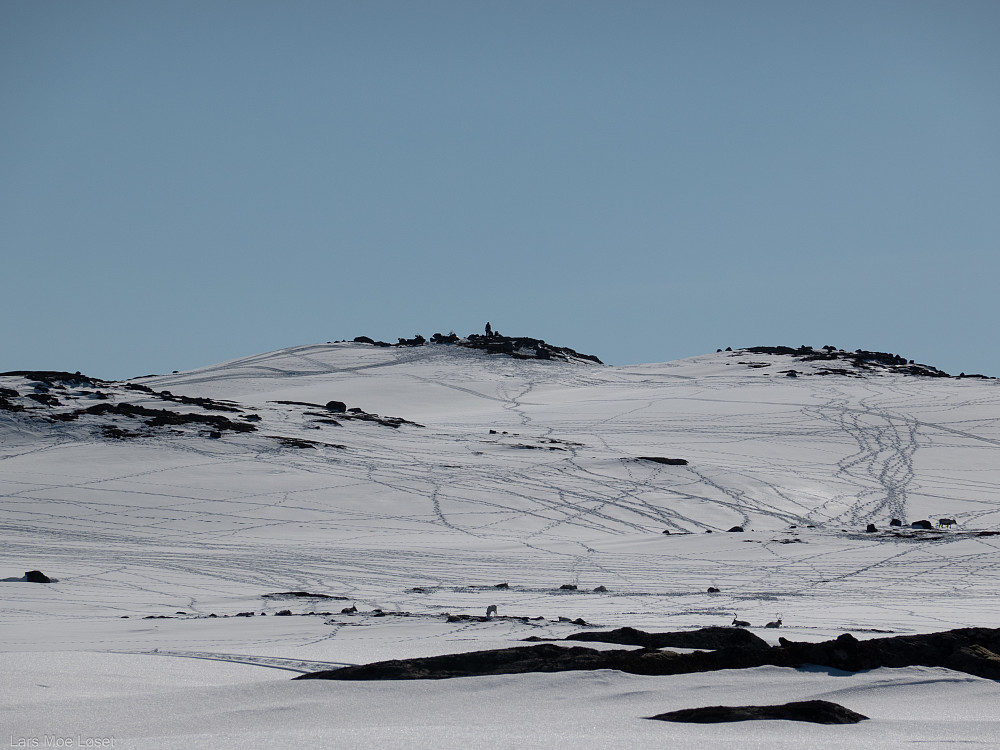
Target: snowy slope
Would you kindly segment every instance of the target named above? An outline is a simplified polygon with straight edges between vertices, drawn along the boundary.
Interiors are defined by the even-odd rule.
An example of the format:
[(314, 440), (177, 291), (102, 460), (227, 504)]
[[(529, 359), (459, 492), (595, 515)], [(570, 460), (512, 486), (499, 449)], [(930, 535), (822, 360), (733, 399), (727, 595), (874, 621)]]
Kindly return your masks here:
[[(14, 706), (21, 737), (68, 731), (78, 724), (138, 747), (221, 746), (211, 736), (231, 732), (236, 742), (289, 732), (311, 711), (325, 714), (314, 731), (341, 738), (377, 737), (389, 746), (469, 746), (468, 723), (414, 708), (420, 741), (389, 719), (359, 722), (329, 715), (363, 700), (451, 706), (465, 692), (457, 686), (345, 686), (286, 684), (295, 669), (510, 645), (528, 635), (561, 636), (581, 629), (567, 620), (664, 630), (729, 623), (735, 611), (758, 626), (781, 612), (788, 637), (815, 641), (842, 633), (915, 632), (1000, 623), (1000, 536), (981, 534), (1000, 528), (1000, 385), (997, 380), (914, 376), (886, 367), (829, 375), (830, 363), (777, 354), (722, 352), (671, 363), (613, 368), (581, 360), (521, 360), (443, 344), (407, 348), (340, 343), (295, 347), (183, 373), (121, 383), (46, 383), (24, 376), (0, 377), (10, 409), (0, 410), (1, 579), (39, 568), (59, 583), (0, 582), (3, 606), (0, 628), (0, 703)], [(598, 722), (592, 731), (653, 746), (670, 731), (680, 743), (734, 735), (732, 726), (682, 730), (637, 718), (688, 705), (663, 680), (610, 674), (477, 678), (468, 711), (526, 712), (524, 733), (556, 739), (545, 706), (581, 720), (612, 702), (615, 722)], [(167, 706), (183, 720), (110, 721), (102, 688), (81, 688), (83, 676), (140, 669), (150, 677), (128, 686), (129, 700)], [(917, 669), (870, 679), (895, 696), (919, 693), (929, 706), (960, 688), (996, 700), (995, 683), (946, 672), (930, 681)], [(907, 699), (877, 699), (863, 686), (852, 709), (886, 714), (845, 731), (902, 745), (930, 727), (889, 721)], [(758, 679), (808, 698), (834, 689), (835, 678), (772, 669)], [(224, 717), (245, 699), (258, 708), (278, 703), (289, 711), (239, 733)], [(724, 696), (748, 676), (689, 675), (690, 689)], [(229, 420), (236, 426), (171, 418), (158, 427), (145, 424), (155, 410)], [(448, 621), (446, 613), (482, 614), (490, 603), (506, 616), (492, 622)], [(911, 520), (954, 518), (957, 526), (928, 533), (909, 530)], [(968, 741), (998, 735), (991, 716), (986, 725), (963, 723)], [(581, 699), (556, 709), (540, 699), (553, 691), (579, 693)], [(60, 677), (45, 690), (24, 687), (47, 672)], [(215, 700), (219, 711), (193, 715), (186, 707)], [(338, 598), (264, 597), (301, 590)], [(761, 741), (774, 746), (782, 732), (764, 728)], [(684, 458), (686, 465), (668, 465), (640, 457)], [(793, 728), (789, 743), (808, 735), (821, 730)], [(363, 410), (342, 414), (332, 400)]]

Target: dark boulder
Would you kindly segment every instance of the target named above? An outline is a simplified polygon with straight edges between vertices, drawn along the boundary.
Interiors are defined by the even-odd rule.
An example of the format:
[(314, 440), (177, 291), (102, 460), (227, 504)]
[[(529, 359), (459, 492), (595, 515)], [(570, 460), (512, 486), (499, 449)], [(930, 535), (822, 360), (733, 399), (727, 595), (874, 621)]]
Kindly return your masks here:
[(641, 456), (636, 459), (637, 460), (649, 461), (666, 465), (674, 465), (681, 466), (688, 465), (688, 461), (684, 459), (650, 456)]
[(52, 579), (40, 571), (38, 570), (32, 570), (25, 573), (24, 579), (26, 582), (43, 583), (53, 583)]
[(727, 530), (730, 533), (740, 533), (744, 532), (744, 528), (741, 526), (735, 526)]
[(911, 528), (929, 530), (933, 530), (934, 526), (928, 519), (921, 520), (915, 521), (911, 523)]
[(846, 708), (838, 704), (822, 700), (811, 700), (777, 705), (755, 706), (716, 706), (679, 710), (657, 715), (649, 718), (656, 720), (691, 723), (716, 723), (755, 720), (785, 720), (809, 722), (823, 724), (853, 724), (870, 718)]
[(328, 410), (336, 412), (343, 413), (347, 411), (346, 403), (340, 401), (332, 400), (327, 402), (325, 406)]
[(874, 533), (878, 531), (877, 527), (873, 524), (869, 523), (866, 529), (866, 533)]
[(903, 522), (899, 519), (895, 518), (891, 520), (889, 525), (895, 527), (901, 527)]

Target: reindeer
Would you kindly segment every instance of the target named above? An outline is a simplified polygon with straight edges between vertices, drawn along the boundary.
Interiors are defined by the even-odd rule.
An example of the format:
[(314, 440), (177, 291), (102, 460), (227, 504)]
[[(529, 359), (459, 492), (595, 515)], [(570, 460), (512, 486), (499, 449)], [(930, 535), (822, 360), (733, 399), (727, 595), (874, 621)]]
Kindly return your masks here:
[(940, 518), (938, 524), (939, 527), (950, 527), (957, 524), (956, 519), (947, 518)]
[(486, 617), (489, 618), (492, 616), (497, 616), (498, 612), (498, 607), (495, 603), (487, 607), (486, 613)]
[(781, 613), (777, 613), (777, 620), (766, 623), (765, 628), (780, 628), (782, 625), (782, 617)]
[(737, 619), (737, 615), (738, 614), (734, 613), (734, 618), (731, 624), (736, 627), (750, 627), (751, 625), (749, 622)]

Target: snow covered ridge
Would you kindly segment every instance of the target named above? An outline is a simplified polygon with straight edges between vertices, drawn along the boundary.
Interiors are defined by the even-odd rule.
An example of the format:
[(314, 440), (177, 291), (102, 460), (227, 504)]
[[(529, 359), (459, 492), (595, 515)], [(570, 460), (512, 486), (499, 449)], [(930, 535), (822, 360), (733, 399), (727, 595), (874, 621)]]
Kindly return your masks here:
[[(104, 381), (76, 373), (53, 371), (13, 371), (0, 374), (0, 409), (36, 425), (63, 423), (79, 423), (87, 430), (108, 439), (121, 440), (159, 435), (196, 435), (212, 439), (221, 438), (224, 433), (250, 433), (258, 431), (262, 418), (257, 408), (240, 405), (233, 401), (194, 396), (177, 395), (168, 390), (155, 390), (146, 385), (133, 382)], [(271, 410), (293, 411), (318, 429), (320, 425), (339, 426), (345, 422), (371, 422), (397, 429), (402, 425), (421, 426), (417, 423), (398, 417), (383, 417), (335, 400), (322, 404), (307, 402), (277, 400)], [(345, 447), (292, 435), (266, 435), (286, 447), (301, 448), (324, 446), (339, 448)]]
[[(797, 348), (782, 346), (757, 346), (740, 349), (733, 352), (733, 357), (749, 354), (791, 357), (794, 361), (806, 363), (823, 363), (806, 373), (793, 369), (785, 370), (781, 373), (793, 378), (802, 374), (823, 375), (836, 375), (860, 377), (866, 374), (896, 374), (929, 377), (951, 377), (948, 373), (929, 365), (919, 363), (896, 354), (858, 349), (852, 352), (827, 345), (818, 350), (810, 346), (803, 345)], [(768, 367), (770, 362), (739, 362), (753, 368)], [(976, 374), (967, 375), (963, 371), (958, 378), (996, 379)]]
[[(1000, 682), (982, 677), (1000, 651), (1000, 640), (970, 640), (941, 652), (950, 661), (881, 663), (846, 680), (835, 671), (793, 664), (817, 664), (816, 649), (865, 656), (869, 639), (996, 626), (1000, 590), (1000, 383), (996, 380), (917, 375), (900, 363), (834, 361), (824, 350), (714, 352), (673, 362), (617, 367), (563, 355), (538, 356), (540, 344), (510, 346), (495, 335), (459, 342), (388, 345), (348, 342), (299, 345), (186, 371), (111, 383), (75, 373), (17, 372), (0, 376), (0, 595), (0, 693), (6, 735), (19, 747), (48, 736), (110, 738), (125, 748), (377, 747), (469, 748), (500, 738), (495, 746), (596, 747), (861, 747), (995, 746)], [(767, 641), (770, 658), (751, 668), (652, 676), (625, 672), (628, 659), (669, 663), (666, 656), (603, 657), (578, 651), (604, 670), (478, 676), (466, 680), (292, 681), (290, 673), (466, 653), (506, 652), (536, 638), (568, 651), (573, 633), (641, 627), (643, 633), (693, 633), (712, 627)], [(754, 722), (730, 729), (648, 721), (643, 718), (702, 705), (779, 704), (829, 698), (871, 719), (851, 727), (790, 727), (791, 722)], [(624, 649), (606, 635), (585, 645), (599, 653)], [(917, 519), (939, 520), (940, 529), (912, 527)]]

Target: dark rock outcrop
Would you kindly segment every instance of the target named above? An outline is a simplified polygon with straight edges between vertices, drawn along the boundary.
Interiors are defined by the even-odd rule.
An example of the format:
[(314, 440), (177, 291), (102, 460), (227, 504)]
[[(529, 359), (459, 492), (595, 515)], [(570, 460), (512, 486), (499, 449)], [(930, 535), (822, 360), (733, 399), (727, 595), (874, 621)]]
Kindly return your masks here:
[[(550, 644), (373, 663), (302, 675), (296, 679), (371, 680), (382, 679), (437, 679), (467, 676), (606, 669), (646, 675), (665, 675), (757, 667), (768, 665), (797, 668), (809, 663), (850, 672), (886, 667), (928, 666), (948, 668), (988, 679), (1000, 679), (1000, 629), (966, 628), (930, 634), (884, 638), (861, 641), (848, 634), (820, 643), (797, 643), (781, 638), (779, 647), (761, 646), (753, 640), (745, 646), (723, 646), (715, 650), (681, 654), (646, 646), (638, 650), (598, 650), (581, 647), (563, 647)], [(634, 641), (646, 638), (657, 644), (656, 635), (634, 631), (627, 635)], [(733, 638), (737, 634), (746, 631), (730, 630)]]
[(40, 571), (38, 570), (32, 570), (25, 573), (24, 579), (26, 582), (41, 583), (53, 583), (52, 579)]
[(691, 723), (711, 723), (734, 722), (752, 720), (783, 720), (800, 721), (824, 724), (853, 724), (870, 718), (832, 702), (821, 700), (810, 700), (777, 705), (755, 706), (716, 706), (678, 710), (647, 718), (656, 720)]
[(615, 644), (639, 646), (647, 648), (684, 648), (714, 650), (733, 648), (755, 650), (767, 650), (772, 647), (765, 641), (747, 630), (724, 627), (710, 627), (692, 631), (651, 633), (627, 627), (609, 631), (574, 633), (564, 640), (611, 643)]
[(688, 465), (688, 461), (684, 459), (660, 457), (640, 456), (635, 460), (649, 461), (666, 465), (674, 465), (683, 466)]

